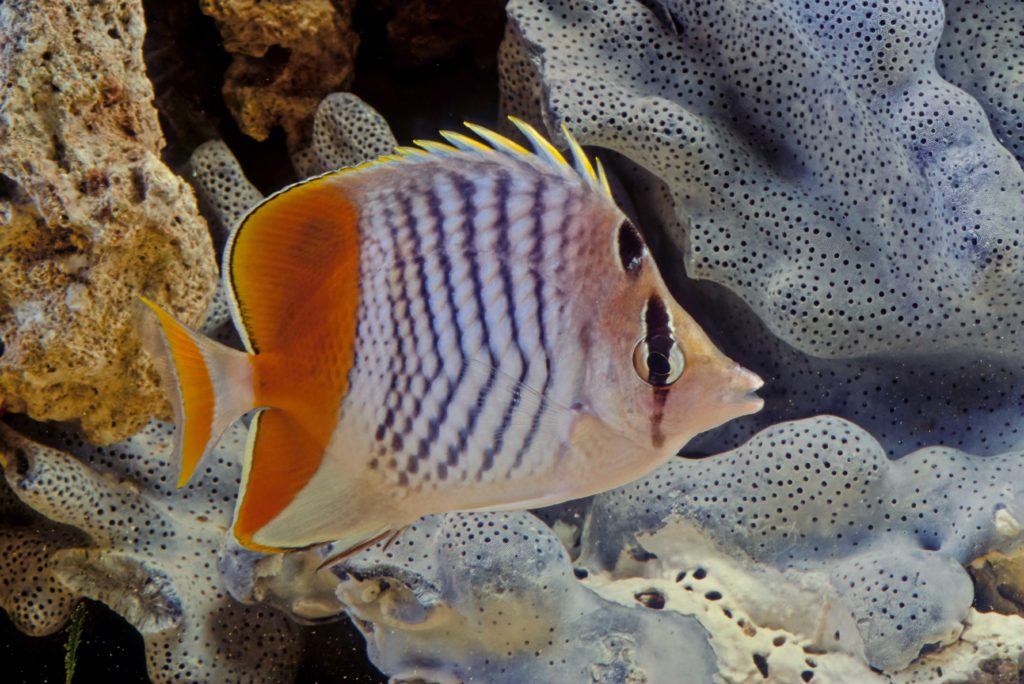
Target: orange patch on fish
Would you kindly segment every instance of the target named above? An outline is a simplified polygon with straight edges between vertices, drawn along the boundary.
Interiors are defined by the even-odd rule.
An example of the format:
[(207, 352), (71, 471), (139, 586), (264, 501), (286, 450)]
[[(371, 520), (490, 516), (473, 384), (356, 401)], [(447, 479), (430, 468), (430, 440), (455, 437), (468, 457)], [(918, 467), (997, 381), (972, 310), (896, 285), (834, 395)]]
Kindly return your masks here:
[(359, 297), (359, 245), (358, 210), (329, 175), (312, 182), (290, 187), (256, 209), (242, 223), (229, 247), (230, 279), (249, 345), (257, 353), (253, 377), (256, 406), (267, 407), (259, 418), (257, 434), (253, 441), (249, 474), (236, 516), (236, 535), (245, 543), (290, 503), (317, 471), (338, 420), (341, 403), (348, 391), (348, 374), (353, 364)]

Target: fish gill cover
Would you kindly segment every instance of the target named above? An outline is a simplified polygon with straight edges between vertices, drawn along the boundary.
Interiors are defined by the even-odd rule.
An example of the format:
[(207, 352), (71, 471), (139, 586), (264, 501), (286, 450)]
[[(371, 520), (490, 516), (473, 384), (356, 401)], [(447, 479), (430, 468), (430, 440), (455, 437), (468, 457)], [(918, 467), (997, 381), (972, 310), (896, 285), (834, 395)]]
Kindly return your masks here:
[[(676, 253), (675, 284), (735, 358), (769, 378), (766, 411), (706, 435), (688, 448), (711, 457), (674, 460), (638, 482), (594, 498), (539, 512), (452, 514), (425, 518), (397, 538), (322, 572), (316, 569), (332, 549), (268, 556), (236, 548), (225, 535), (237, 486), (244, 429), (233, 428), (195, 482), (176, 492), (169, 457), (172, 427), (157, 421), (124, 443), (94, 448), (72, 428), (55, 430), (19, 420), (2, 433), (4, 576), (0, 604), (28, 634), (59, 630), (83, 595), (107, 603), (142, 633), (153, 681), (289, 681), (299, 662), (298, 625), (348, 615), (366, 636), (369, 658), (395, 681), (680, 681), (816, 681), (955, 681), (973, 677), (985, 660), (1017, 660), (1024, 649), (1024, 619), (972, 609), (971, 566), (1020, 558), (1024, 509), (1020, 311), (1021, 139), (1015, 85), (1024, 57), (1011, 43), (1024, 25), (1024, 6), (1014, 2), (683, 2), (512, 0), (501, 62), (503, 108), (556, 134), (561, 122), (614, 169), (617, 187), (651, 243), (660, 244), (661, 269)], [(390, 153), (395, 138), (381, 116), (351, 94), (334, 94), (319, 104), (310, 146), (292, 148), (294, 165), (302, 177)], [(261, 198), (225, 144), (209, 143), (193, 156), (197, 184), (226, 227)], [(204, 332), (232, 340), (226, 300), (217, 293)], [(1003, 596), (1020, 596), (1020, 575), (1002, 585)]]

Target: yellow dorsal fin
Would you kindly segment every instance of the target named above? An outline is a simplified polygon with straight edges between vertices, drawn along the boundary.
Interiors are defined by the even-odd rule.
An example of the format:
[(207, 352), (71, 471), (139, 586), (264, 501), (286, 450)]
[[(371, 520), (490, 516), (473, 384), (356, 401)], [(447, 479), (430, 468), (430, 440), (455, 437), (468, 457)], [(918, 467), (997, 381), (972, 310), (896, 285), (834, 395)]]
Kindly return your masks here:
[(564, 137), (569, 145), (576, 171), (590, 183), (592, 187), (598, 187), (599, 183), (593, 166), (581, 147), (564, 122), (562, 122), (561, 129)]
[(569, 164), (557, 149), (533, 127), (525, 122), (515, 117), (510, 116), (509, 120), (529, 141), (533, 147), (536, 154), (543, 159), (549, 162), (553, 167), (569, 167)]
[(465, 126), (492, 145), (495, 150), (507, 153), (513, 156), (529, 156), (530, 152), (519, 144), (496, 132), (481, 126), (468, 122), (464, 122)]
[(596, 172), (599, 183), (605, 193), (608, 197), (612, 197), (612, 192), (607, 175), (599, 158), (595, 158)]

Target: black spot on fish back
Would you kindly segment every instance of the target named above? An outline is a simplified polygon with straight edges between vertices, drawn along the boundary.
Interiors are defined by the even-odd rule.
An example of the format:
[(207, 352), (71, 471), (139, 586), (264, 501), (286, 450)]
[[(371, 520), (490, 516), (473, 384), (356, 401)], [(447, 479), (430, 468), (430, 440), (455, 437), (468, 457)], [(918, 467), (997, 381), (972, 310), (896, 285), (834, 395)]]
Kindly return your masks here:
[(671, 328), (669, 315), (665, 304), (661, 297), (653, 293), (649, 298), (647, 304), (644, 314), (646, 337), (651, 338), (657, 336), (664, 336), (672, 338), (673, 332)]

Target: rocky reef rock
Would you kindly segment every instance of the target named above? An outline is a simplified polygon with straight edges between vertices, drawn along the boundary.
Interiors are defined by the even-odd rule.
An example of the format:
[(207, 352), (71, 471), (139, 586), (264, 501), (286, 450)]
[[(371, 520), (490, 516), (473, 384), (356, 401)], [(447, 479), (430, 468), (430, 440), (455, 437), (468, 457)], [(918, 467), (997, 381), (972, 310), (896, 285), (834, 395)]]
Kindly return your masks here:
[(1014, 552), (1004, 553), (996, 551), (975, 560), (969, 568), (976, 587), (976, 602), (980, 609), (997, 611), (1006, 614), (1018, 614), (1024, 616), (1024, 548), (1018, 548)]
[(140, 52), (145, 28), (138, 0), (97, 3), (80, 0), (49, 4), (10, 0), (0, 7), (0, 283), (0, 407), (47, 420), (78, 420), (91, 440), (105, 444), (138, 431), (154, 413), (166, 411), (166, 402), (145, 357), (139, 353), (133, 313), (140, 292), (155, 298), (189, 323), (199, 320), (213, 291), (217, 269), (205, 221), (199, 216), (191, 187), (164, 167), (159, 156), (163, 142)]
[[(511, 0), (501, 70), (506, 110), (545, 120), (552, 132), (564, 121), (582, 144), (612, 149), (665, 182), (679, 230), (675, 235), (688, 276), (720, 283), (740, 296), (777, 337), (813, 356), (835, 358), (967, 351), (1024, 359), (1024, 342), (1019, 335), (1024, 299), (1024, 263), (1019, 238), (1024, 210), (1024, 169), (995, 135), (981, 103), (936, 73), (936, 53), (946, 27), (941, 0), (902, 0), (883, 3), (726, 2), (611, 0)], [(1005, 109), (1016, 93), (1016, 65), (995, 60), (983, 69), (997, 74), (977, 87), (1010, 93), (986, 98), (989, 107)], [(955, 41), (942, 51), (946, 71), (975, 81), (973, 60), (960, 71)], [(1002, 23), (994, 17), (973, 22), (986, 29), (991, 51), (1008, 44), (989, 31)], [(997, 128), (1008, 143), (1014, 139), (999, 118)]]
[(307, 140), (313, 115), (323, 96), (346, 87), (351, 81), (358, 37), (351, 27), (351, 15), (355, 0), (289, 0), (278, 2), (261, 2), (257, 0), (200, 0), (200, 7), (204, 13), (214, 18), (224, 41), (224, 48), (234, 56), (225, 76), (224, 98), (241, 130), (257, 140), (265, 140), (274, 126), (282, 126), (292, 147)]

